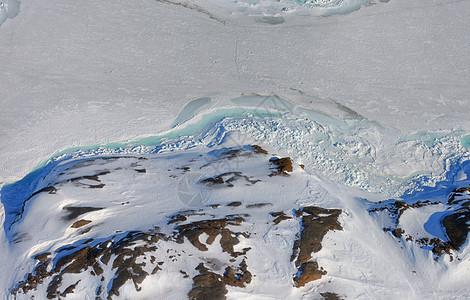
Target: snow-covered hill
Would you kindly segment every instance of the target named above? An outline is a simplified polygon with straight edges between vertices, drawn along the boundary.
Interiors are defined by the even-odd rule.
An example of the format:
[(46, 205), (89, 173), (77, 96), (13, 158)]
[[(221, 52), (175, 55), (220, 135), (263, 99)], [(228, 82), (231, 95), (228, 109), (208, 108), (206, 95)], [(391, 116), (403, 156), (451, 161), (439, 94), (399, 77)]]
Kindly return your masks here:
[[(413, 241), (431, 236), (439, 243), (449, 242), (441, 235), (422, 231), (423, 222), (438, 222), (430, 226), (439, 227), (439, 219), (433, 220), (431, 213), (446, 212), (445, 201), (409, 206), (414, 216), (408, 216), (407, 204), (397, 207), (399, 216), (405, 230), (402, 235), (382, 229), (382, 222), (388, 223), (386, 214), (377, 221), (366, 212), (369, 207), (372, 214), (395, 211), (375, 208), (364, 199), (355, 197), (340, 188), (333, 190), (288, 157), (281, 158), (257, 146), (216, 147), (207, 152), (200, 148), (152, 155), (100, 156), (92, 158), (65, 160), (46, 173), (37, 174), (37, 186), (25, 195), (11, 187), (3, 194), (23, 201), (6, 208), (8, 218), (4, 227), (11, 244), (10, 258), (16, 266), (8, 283), (12, 295), (19, 299), (68, 297), (72, 299), (97, 298), (126, 298), (218, 299), (227, 298), (280, 299), (318, 298), (335, 295), (344, 298), (395, 298), (465, 297), (466, 290), (461, 271), (468, 267), (466, 235), (459, 246), (451, 243), (440, 252), (424, 243)], [(405, 240), (405, 232), (419, 235)], [(410, 227), (414, 222), (418, 229), (416, 234)], [(453, 197), (450, 203), (462, 202)], [(429, 211), (428, 204), (437, 208)]]

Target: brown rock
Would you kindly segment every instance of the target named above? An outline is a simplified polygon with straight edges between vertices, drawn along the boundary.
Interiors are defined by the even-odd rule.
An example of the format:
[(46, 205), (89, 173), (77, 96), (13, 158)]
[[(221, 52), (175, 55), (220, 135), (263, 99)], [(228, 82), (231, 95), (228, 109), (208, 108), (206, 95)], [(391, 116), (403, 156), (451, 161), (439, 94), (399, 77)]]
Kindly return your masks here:
[[(130, 232), (125, 236), (117, 239), (113, 236), (109, 240), (92, 245), (94, 240), (90, 239), (77, 246), (63, 247), (55, 252), (56, 257), (54, 267), (51, 271), (47, 271), (49, 264), (52, 261), (48, 257), (51, 253), (44, 253), (34, 256), (39, 261), (32, 273), (27, 274), (26, 279), (18, 284), (10, 293), (15, 296), (20, 290), (25, 294), (31, 290), (35, 290), (38, 285), (43, 283), (45, 278), (52, 277), (52, 281), (48, 284), (45, 296), (49, 299), (60, 297), (65, 297), (67, 294), (72, 293), (78, 283), (67, 287), (62, 293), (58, 290), (61, 286), (63, 276), (68, 273), (72, 273), (76, 274), (81, 273), (91, 268), (90, 274), (98, 276), (104, 273), (100, 263), (107, 264), (111, 258), (114, 258), (112, 267), (115, 271), (115, 275), (107, 285), (110, 286), (109, 299), (114, 295), (119, 295), (119, 288), (129, 280), (133, 281), (136, 291), (140, 290), (140, 285), (148, 274), (143, 269), (145, 262), (137, 263), (138, 258), (145, 255), (145, 253), (156, 250), (155, 243), (163, 236), (152, 231), (148, 233), (139, 231)], [(64, 251), (72, 251), (66, 255), (60, 256)], [(135, 247), (136, 243), (140, 246)]]
[(221, 235), (220, 243), (223, 250), (233, 256), (236, 256), (233, 246), (239, 243), (238, 236), (227, 228), (227, 225), (239, 225), (245, 220), (240, 216), (227, 216), (226, 218), (220, 219), (198, 221), (187, 224), (180, 225), (175, 228), (178, 232), (176, 240), (179, 243), (183, 243), (185, 237), (197, 248), (201, 251), (206, 251), (209, 249), (199, 241), (199, 236), (204, 233), (208, 235), (206, 242), (208, 244), (212, 244), (217, 236)]
[(288, 175), (288, 172), (292, 172), (293, 170), (292, 164), (292, 160), (290, 157), (286, 157), (282, 158), (273, 157), (268, 161), (273, 165), (272, 170), (272, 174), (271, 172), (270, 176), (279, 175)]
[(232, 286), (241, 287), (245, 287), (245, 285), (250, 283), (252, 278), (252, 273), (247, 270), (247, 266), (245, 260), (243, 260), (240, 264), (238, 269), (234, 271), (234, 269), (230, 267), (226, 267), (222, 280), (225, 284)]
[(74, 290), (78, 284), (81, 280), (78, 280), (76, 283), (71, 285), (64, 290), (64, 292), (60, 293), (61, 298), (62, 297), (66, 297), (67, 294), (70, 294), (74, 292)]
[(326, 300), (342, 300), (342, 298), (338, 295), (336, 293), (328, 292), (323, 292), (325, 293), (320, 293), (321, 296)]
[(447, 216), (443, 219), (442, 224), (444, 226), (446, 233), (449, 238), (451, 246), (458, 251), (462, 245), (466, 242), (469, 231), (469, 227), (468, 222), (470, 222), (470, 210), (467, 208), (463, 208), (458, 210), (452, 214)]
[(203, 179), (200, 182), (204, 184), (223, 185), (228, 187), (232, 187), (235, 185), (232, 183), (240, 179), (244, 179), (249, 185), (253, 185), (262, 180), (251, 179), (250, 177), (244, 175), (240, 172), (227, 172), (216, 176)]
[(299, 272), (298, 271), (298, 276), (294, 277), (294, 282), (296, 287), (300, 287), (304, 286), (308, 282), (320, 279), (322, 276), (326, 274), (326, 271), (320, 270), (319, 271), (317, 262), (315, 262), (311, 261), (303, 264), (298, 268)]
[(170, 220), (167, 224), (178, 223), (178, 222), (182, 222), (187, 220), (187, 217), (183, 215), (179, 214), (177, 214), (172, 216), (171, 215)]
[(203, 265), (201, 262), (196, 269), (200, 272), (200, 275), (195, 276), (193, 279), (193, 288), (188, 294), (188, 298), (199, 300), (226, 299), (227, 290), (226, 285), (239, 287), (243, 287), (251, 282), (252, 274), (247, 270), (247, 266), (244, 259), (240, 264), (238, 268), (234, 269), (230, 267), (226, 268), (223, 276), (212, 272)]
[(211, 272), (205, 267), (203, 263), (200, 263), (196, 268), (200, 273), (200, 275), (196, 275), (193, 279), (193, 288), (188, 294), (189, 299), (200, 300), (225, 300), (226, 298), (227, 290), (224, 284), (220, 275)]
[(320, 251), (322, 248), (321, 242), (326, 233), (331, 230), (342, 230), (342, 226), (337, 219), (341, 213), (341, 209), (323, 209), (325, 208), (310, 206), (312, 207), (306, 207), (302, 209), (303, 216), (301, 221), (303, 227), (300, 233), (299, 250), (299, 255), (297, 259), (296, 266), (299, 267), (311, 259), (311, 253)]
[(395, 237), (400, 238), (401, 238), (403, 234), (405, 231), (403, 229), (399, 228), (394, 228), (396, 229), (392, 230), (392, 233)]
[(40, 262), (44, 262), (48, 257), (51, 253), (49, 252), (43, 252), (45, 253), (41, 253), (34, 256), (33, 258), (39, 261)]
[(293, 254), (290, 260), (295, 260), (296, 256), (297, 256), (296, 264), (298, 271), (294, 278), (294, 283), (296, 287), (300, 287), (313, 280), (319, 279), (322, 275), (326, 274), (326, 271), (318, 269), (318, 263), (311, 261), (312, 253), (320, 251), (323, 248), (321, 242), (328, 231), (333, 230), (342, 230), (342, 225), (338, 222), (338, 218), (341, 213), (341, 209), (326, 209), (314, 206), (309, 207), (304, 207), (296, 212), (297, 216), (302, 216), (301, 222), (302, 226), (299, 236), (300, 238), (294, 242)]
[(257, 145), (252, 145), (253, 149), (254, 147), (254, 151), (255, 153), (264, 154), (268, 154), (268, 152), (261, 147)]
[(273, 220), (274, 224), (278, 224), (283, 221), (285, 220), (292, 219), (292, 217), (288, 216), (283, 212), (282, 211), (280, 212), (274, 212), (269, 214), (274, 217), (276, 218)]
[(71, 226), (71, 228), (79, 228), (88, 224), (92, 222), (91, 220), (87, 220), (81, 219), (81, 220), (74, 222)]

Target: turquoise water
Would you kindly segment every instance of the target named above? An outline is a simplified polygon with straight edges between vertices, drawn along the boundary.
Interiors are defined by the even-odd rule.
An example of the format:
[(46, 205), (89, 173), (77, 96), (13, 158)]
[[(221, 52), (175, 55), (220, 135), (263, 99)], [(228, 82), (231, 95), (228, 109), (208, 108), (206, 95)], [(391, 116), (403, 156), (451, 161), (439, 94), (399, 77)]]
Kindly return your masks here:
[(56, 152), (49, 158), (36, 166), (34, 170), (42, 168), (52, 161), (62, 159), (75, 153), (81, 152), (89, 155), (95, 152), (106, 154), (107, 151), (114, 153), (124, 152), (135, 147), (142, 146), (156, 146), (167, 140), (175, 140), (196, 135), (198, 133), (202, 132), (204, 128), (217, 121), (226, 118), (268, 117), (279, 117), (284, 113), (270, 108), (248, 108), (238, 107), (236, 108), (225, 108), (201, 114), (200, 119), (195, 122), (181, 124), (161, 134), (140, 138), (136, 140), (127, 142), (114, 142), (103, 144), (98, 144), (83, 146), (72, 147)]
[(462, 136), (460, 140), (462, 145), (463, 146), (469, 148), (470, 148), (470, 135), (464, 135), (466, 136)]
[(10, 19), (16, 17), (20, 11), (20, 3), (16, 0), (1, 0), (0, 3), (0, 25), (6, 21), (8, 19)]
[(178, 115), (174, 122), (173, 121), (172, 127), (182, 124), (194, 117), (198, 109), (212, 102), (210, 98), (200, 98), (192, 101), (187, 104), (181, 111)]

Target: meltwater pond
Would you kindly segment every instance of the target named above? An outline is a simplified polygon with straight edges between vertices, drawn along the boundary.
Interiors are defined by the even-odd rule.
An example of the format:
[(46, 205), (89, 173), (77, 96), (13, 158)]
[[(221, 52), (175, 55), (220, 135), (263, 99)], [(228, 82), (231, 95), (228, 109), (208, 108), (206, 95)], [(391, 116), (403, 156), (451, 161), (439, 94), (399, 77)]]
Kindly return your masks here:
[(1, 0), (0, 3), (0, 26), (8, 19), (9, 19), (13, 18), (17, 16), (20, 10), (20, 3), (16, 0)]

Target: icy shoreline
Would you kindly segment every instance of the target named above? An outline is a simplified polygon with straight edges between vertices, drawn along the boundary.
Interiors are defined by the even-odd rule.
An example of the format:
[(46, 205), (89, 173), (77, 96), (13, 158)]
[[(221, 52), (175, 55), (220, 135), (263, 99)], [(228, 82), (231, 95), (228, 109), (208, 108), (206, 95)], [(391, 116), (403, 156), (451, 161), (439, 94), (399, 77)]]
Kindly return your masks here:
[(424, 132), (408, 136), (371, 121), (344, 107), (333, 103), (326, 103), (308, 108), (301, 107), (276, 96), (248, 95), (213, 104), (209, 98), (200, 105), (187, 104), (176, 119), (178, 123), (171, 129), (158, 135), (141, 137), (133, 141), (113, 142), (107, 144), (78, 147), (60, 151), (47, 160), (37, 166), (36, 170), (68, 160), (103, 155), (115, 155), (157, 153), (167, 153), (174, 150), (189, 149), (202, 146), (211, 148), (222, 143), (228, 139), (241, 144), (250, 141), (267, 145), (272, 148), (287, 153), (306, 166), (306, 170), (334, 181), (388, 197), (398, 197), (418, 191), (427, 186), (431, 187), (441, 180), (458, 180), (462, 173), (460, 165), (470, 159), (470, 152), (461, 140), (463, 132), (442, 131), (438, 132)]

